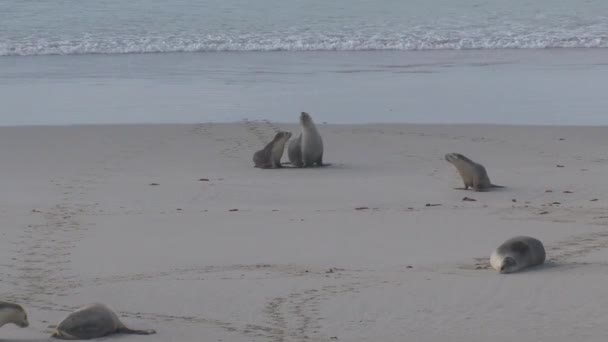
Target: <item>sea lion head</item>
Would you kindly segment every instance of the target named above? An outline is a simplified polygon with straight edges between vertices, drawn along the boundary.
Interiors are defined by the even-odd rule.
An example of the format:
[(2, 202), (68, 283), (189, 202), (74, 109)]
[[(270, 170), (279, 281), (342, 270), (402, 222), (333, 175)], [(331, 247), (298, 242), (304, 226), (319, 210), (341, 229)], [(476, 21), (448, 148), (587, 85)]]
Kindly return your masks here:
[(290, 139), (293, 133), (285, 131), (279, 131), (275, 136), (274, 141), (286, 141)]
[(21, 305), (15, 304), (10, 304), (10, 306), (4, 306), (0, 309), (3, 311), (2, 314), (6, 315), (8, 322), (13, 323), (18, 326), (22, 328), (28, 327), (29, 323), (26, 311), (25, 311)]
[(305, 112), (301, 112), (300, 119), (301, 124), (304, 125), (309, 125), (314, 122), (313, 121), (310, 115), (311, 114), (309, 114)]
[(518, 270), (519, 269), (517, 263), (514, 258), (510, 257), (505, 257), (502, 262), (500, 267), (499, 272), (503, 274), (510, 273)]
[(22, 328), (28, 327), (29, 325), (28, 316), (27, 318), (27, 314), (23, 309), (19, 312), (18, 317), (18, 318), (15, 322), (15, 324)]
[(472, 163), (472, 161), (463, 155), (459, 153), (449, 153), (444, 156), (445, 160), (451, 163), (459, 162), (467, 162)]
[(452, 163), (459, 159), (461, 155), (457, 153), (449, 153), (445, 155), (445, 160), (451, 163)]

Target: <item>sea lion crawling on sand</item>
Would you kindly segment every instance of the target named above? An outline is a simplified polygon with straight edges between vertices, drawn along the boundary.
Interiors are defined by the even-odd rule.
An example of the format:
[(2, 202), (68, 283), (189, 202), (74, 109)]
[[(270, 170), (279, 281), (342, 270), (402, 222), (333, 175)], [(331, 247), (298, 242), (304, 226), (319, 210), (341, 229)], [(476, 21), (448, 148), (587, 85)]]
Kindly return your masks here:
[(0, 328), (6, 324), (11, 323), (16, 325), (22, 328), (28, 327), (29, 323), (26, 312), (21, 305), (7, 302), (0, 301)]
[(69, 314), (55, 329), (51, 336), (55, 338), (67, 340), (85, 340), (102, 337), (112, 334), (129, 334), (148, 335), (157, 333), (153, 330), (133, 330), (128, 328), (121, 322), (116, 314), (105, 305), (98, 303), (94, 303), (83, 307)]
[(464, 184), (464, 188), (457, 188), (467, 190), (470, 186), (476, 191), (484, 191), (491, 188), (503, 188), (503, 186), (492, 184), (488, 176), (486, 169), (480, 164), (474, 162), (461, 154), (455, 153), (449, 153), (445, 155), (445, 160), (449, 162), (455, 166), (463, 180)]
[(305, 112), (301, 112), (300, 118), (301, 132), (297, 138), (291, 141), (288, 147), (288, 156), (291, 163), (294, 167), (311, 167), (315, 165), (320, 166), (325, 166), (322, 161), (323, 157), (323, 142), (321, 136), (317, 130), (314, 122), (309, 114)]
[(532, 237), (522, 236), (517, 236), (506, 241), (502, 244), (491, 254), (490, 263), (492, 267), (501, 273), (512, 273), (530, 267), (544, 263), (546, 256), (544, 247), (541, 241)]
[(273, 140), (264, 147), (265, 148), (254, 153), (253, 157), (254, 167), (266, 169), (271, 168), (282, 168), (281, 159), (284, 151), (284, 147), (286, 143), (292, 135), (290, 132), (278, 132), (275, 136)]

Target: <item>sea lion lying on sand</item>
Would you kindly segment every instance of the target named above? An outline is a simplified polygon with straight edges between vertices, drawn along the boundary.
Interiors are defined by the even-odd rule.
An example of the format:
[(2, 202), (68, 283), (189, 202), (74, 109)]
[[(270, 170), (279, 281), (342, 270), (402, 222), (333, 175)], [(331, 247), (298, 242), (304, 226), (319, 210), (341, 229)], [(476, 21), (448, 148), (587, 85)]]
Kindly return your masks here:
[(22, 328), (28, 327), (29, 323), (26, 312), (21, 305), (7, 302), (0, 301), (0, 327), (10, 323), (14, 324)]
[(517, 236), (506, 241), (502, 244), (491, 254), (490, 263), (492, 267), (501, 273), (512, 273), (530, 267), (544, 263), (546, 256), (544, 247), (541, 241), (532, 237), (524, 236)]
[(69, 314), (55, 329), (51, 336), (55, 338), (67, 340), (85, 340), (102, 337), (112, 334), (129, 334), (148, 335), (157, 333), (153, 330), (133, 330), (128, 328), (121, 322), (116, 314), (105, 305), (98, 303), (94, 303), (83, 307)]

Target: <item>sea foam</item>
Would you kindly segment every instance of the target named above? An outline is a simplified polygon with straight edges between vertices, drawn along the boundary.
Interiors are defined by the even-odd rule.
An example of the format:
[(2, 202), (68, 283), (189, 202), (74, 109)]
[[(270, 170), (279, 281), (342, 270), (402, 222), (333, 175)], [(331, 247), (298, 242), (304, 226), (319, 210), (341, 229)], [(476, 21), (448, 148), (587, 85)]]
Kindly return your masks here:
[(85, 35), (78, 37), (28, 37), (0, 39), (0, 56), (65, 55), (90, 54), (166, 53), (177, 52), (263, 51), (362, 51), (385, 50), (450, 50), (473, 49), (533, 49), (556, 48), (608, 48), (608, 24), (605, 30), (566, 30), (546, 32), (508, 32), (466, 30), (445, 32), (435, 31), (412, 30), (408, 32), (346, 32), (324, 33), (290, 33), (202, 34), (133, 36), (129, 35), (109, 37)]

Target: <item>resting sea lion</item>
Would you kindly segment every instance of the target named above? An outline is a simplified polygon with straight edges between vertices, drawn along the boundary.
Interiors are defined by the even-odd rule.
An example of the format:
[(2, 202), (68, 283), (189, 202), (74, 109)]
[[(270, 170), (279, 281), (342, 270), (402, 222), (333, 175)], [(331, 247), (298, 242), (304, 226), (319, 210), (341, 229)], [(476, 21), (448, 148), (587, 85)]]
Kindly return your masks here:
[(491, 254), (490, 263), (492, 267), (501, 273), (512, 273), (530, 267), (544, 263), (546, 255), (542, 242), (535, 238), (524, 236), (517, 236), (506, 241), (502, 244)]
[(133, 330), (128, 328), (122, 323), (114, 312), (105, 305), (98, 303), (94, 303), (83, 307), (69, 314), (55, 329), (51, 336), (55, 338), (67, 340), (85, 340), (102, 337), (112, 334), (131, 334), (148, 335), (156, 333), (154, 330)]
[(26, 312), (22, 306), (17, 304), (6, 302), (0, 301), (0, 327), (6, 324), (11, 323), (16, 325), (22, 328), (28, 327), (29, 323)]

